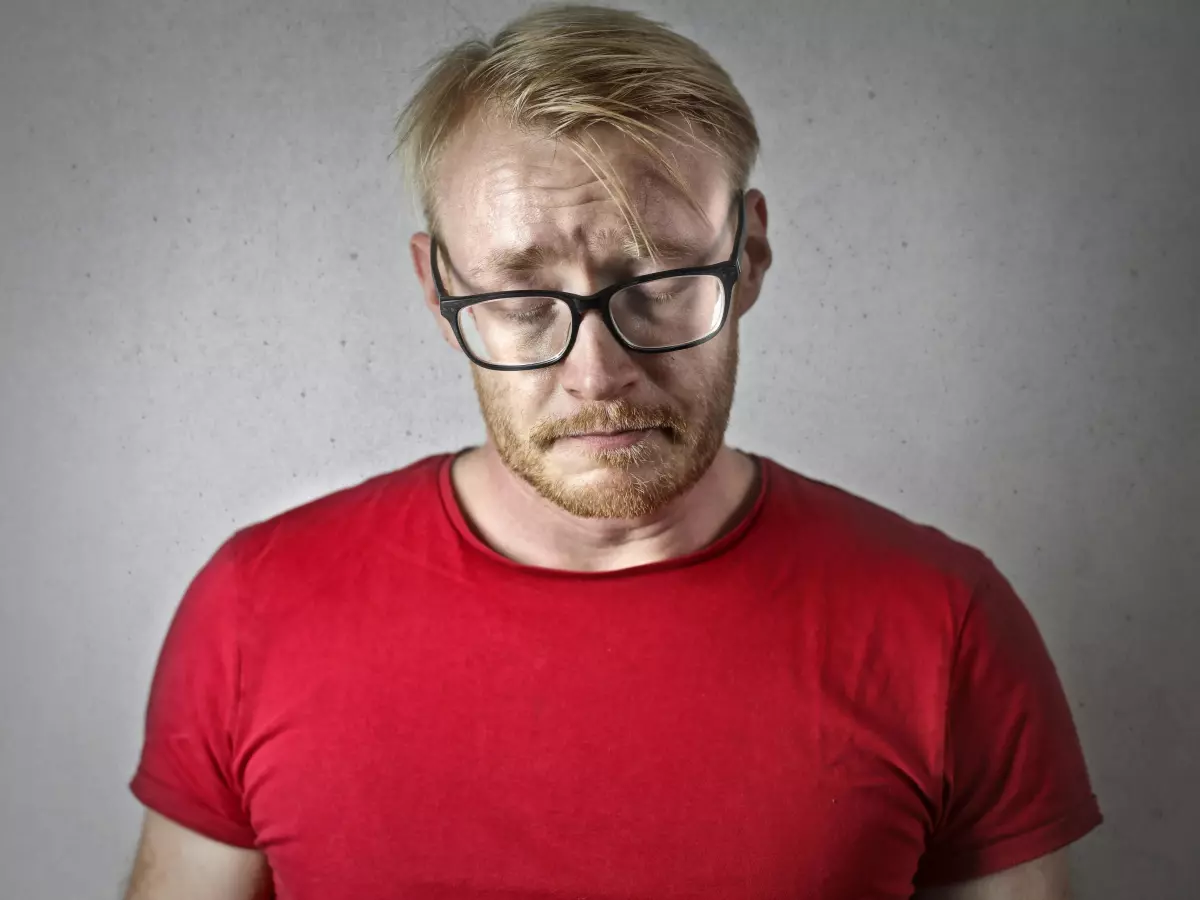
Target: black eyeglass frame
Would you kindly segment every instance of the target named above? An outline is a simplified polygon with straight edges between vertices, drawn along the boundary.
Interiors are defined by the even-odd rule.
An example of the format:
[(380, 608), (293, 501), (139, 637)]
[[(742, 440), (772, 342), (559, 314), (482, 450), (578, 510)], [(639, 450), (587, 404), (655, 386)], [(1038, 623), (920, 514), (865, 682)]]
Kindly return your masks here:
[[(650, 273), (608, 286), (589, 296), (554, 290), (511, 290), (450, 297), (447, 293), (437, 263), (437, 240), (431, 236), (430, 245), (431, 270), (442, 316), (448, 321), (462, 350), (474, 364), (487, 369), (501, 371), (523, 371), (553, 366), (567, 357), (573, 348), (585, 313), (592, 310), (599, 311), (607, 328), (617, 342), (627, 350), (640, 353), (667, 353), (698, 346), (716, 337), (725, 327), (733, 300), (734, 289), (741, 276), (741, 260), (745, 239), (745, 200), (743, 192), (738, 191), (735, 197), (738, 213), (733, 252), (729, 259), (715, 264), (679, 268)], [(724, 301), (721, 319), (716, 328), (703, 337), (681, 344), (652, 348), (643, 348), (632, 344), (622, 336), (611, 315), (610, 300), (619, 291), (641, 284), (669, 278), (696, 275), (713, 275), (720, 278), (724, 286)], [(567, 301), (572, 317), (569, 339), (561, 352), (553, 358), (542, 362), (521, 364), (497, 364), (480, 359), (471, 351), (460, 330), (459, 317), (460, 310), (485, 301), (521, 297), (544, 297)]]

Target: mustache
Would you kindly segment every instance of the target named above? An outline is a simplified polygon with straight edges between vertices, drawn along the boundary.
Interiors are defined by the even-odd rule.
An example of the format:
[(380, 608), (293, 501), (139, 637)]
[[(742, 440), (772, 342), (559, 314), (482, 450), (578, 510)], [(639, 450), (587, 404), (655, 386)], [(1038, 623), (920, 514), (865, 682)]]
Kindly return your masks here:
[(583, 408), (567, 418), (540, 421), (531, 429), (529, 439), (540, 448), (545, 449), (561, 438), (587, 433), (661, 429), (673, 443), (684, 442), (688, 432), (688, 423), (676, 410), (664, 405), (638, 405), (623, 399), (611, 403), (591, 405)]

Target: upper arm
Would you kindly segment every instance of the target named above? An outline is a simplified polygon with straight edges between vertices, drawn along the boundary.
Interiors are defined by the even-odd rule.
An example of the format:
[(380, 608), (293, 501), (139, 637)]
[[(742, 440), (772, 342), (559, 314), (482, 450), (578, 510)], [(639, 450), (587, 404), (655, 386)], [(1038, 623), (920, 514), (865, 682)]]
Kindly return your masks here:
[(146, 712), (144, 741), (138, 767), (130, 787), (143, 806), (190, 830), (227, 845), (253, 849), (257, 839), (243, 790), (242, 771), (237, 764), (239, 708), (242, 684), (243, 600), (236, 542), (228, 540), (193, 578), (176, 610), (159, 655)]
[(1069, 900), (1070, 895), (1067, 853), (1064, 849), (1023, 864), (980, 878), (955, 884), (920, 890), (915, 896), (916, 900)]
[(1055, 668), (1033, 619), (1008, 582), (988, 561), (960, 629), (949, 682), (941, 792), (915, 880), (917, 888), (966, 883), (997, 872), (1010, 880), (1021, 876), (1019, 869), (1069, 845), (1099, 825), (1102, 817), (1091, 786), (1069, 705)]
[(125, 900), (251, 900), (270, 896), (269, 870), (264, 857), (259, 851), (230, 846), (200, 835), (148, 809), (145, 817), (136, 858)]

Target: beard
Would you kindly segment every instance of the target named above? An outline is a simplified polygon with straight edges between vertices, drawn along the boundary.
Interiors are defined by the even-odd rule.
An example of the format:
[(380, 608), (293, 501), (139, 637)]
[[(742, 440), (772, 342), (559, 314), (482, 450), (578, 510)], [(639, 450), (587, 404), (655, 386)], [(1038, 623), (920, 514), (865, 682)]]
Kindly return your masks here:
[[(708, 470), (724, 442), (735, 389), (739, 342), (733, 333), (715, 367), (696, 383), (694, 378), (689, 381), (691, 408), (686, 414), (668, 405), (645, 405), (622, 399), (585, 406), (565, 419), (541, 419), (523, 435), (514, 424), (507, 390), (513, 373), (491, 372), (472, 365), (472, 374), (488, 434), (503, 463), (543, 497), (573, 515), (583, 518), (638, 519), (655, 513), (693, 487)], [(589, 450), (588, 458), (593, 465), (586, 476), (555, 472), (550, 455), (558, 439), (577, 434), (601, 431), (629, 431), (655, 428), (665, 440), (646, 439), (626, 448)]]

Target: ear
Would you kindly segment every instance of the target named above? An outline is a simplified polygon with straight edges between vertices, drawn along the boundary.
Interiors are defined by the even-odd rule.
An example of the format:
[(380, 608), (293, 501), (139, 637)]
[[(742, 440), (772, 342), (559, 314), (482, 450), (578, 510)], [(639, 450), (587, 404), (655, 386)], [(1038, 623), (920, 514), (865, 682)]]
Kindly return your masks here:
[(772, 252), (767, 235), (768, 212), (765, 197), (759, 189), (749, 189), (745, 195), (745, 239), (741, 262), (741, 276), (738, 283), (734, 312), (738, 316), (744, 315), (755, 303), (761, 291), (766, 273), (772, 262)]
[(440, 307), (430, 261), (431, 236), (423, 231), (413, 235), (410, 241), (410, 251), (415, 272), (420, 283), (425, 304), (434, 316), (444, 340), (456, 351), (461, 349), (449, 324), (441, 314)]

